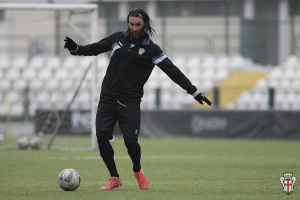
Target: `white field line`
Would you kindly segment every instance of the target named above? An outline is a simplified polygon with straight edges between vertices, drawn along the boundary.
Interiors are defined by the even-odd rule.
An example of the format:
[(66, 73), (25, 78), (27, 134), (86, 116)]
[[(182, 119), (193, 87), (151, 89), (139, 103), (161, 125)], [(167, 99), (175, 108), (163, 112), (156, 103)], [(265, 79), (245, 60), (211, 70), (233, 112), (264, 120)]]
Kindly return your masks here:
[[(90, 156), (82, 157), (74, 156), (70, 156), (68, 157), (27, 157), (13, 157), (8, 159), (13, 160), (99, 160), (102, 158), (99, 156)], [(195, 160), (204, 158), (204, 156), (142, 156), (141, 160), (147, 160), (145, 159), (154, 160), (161, 159), (166, 160), (175, 159), (193, 159)], [(130, 160), (129, 154), (128, 156), (115, 156), (114, 158), (117, 160)]]

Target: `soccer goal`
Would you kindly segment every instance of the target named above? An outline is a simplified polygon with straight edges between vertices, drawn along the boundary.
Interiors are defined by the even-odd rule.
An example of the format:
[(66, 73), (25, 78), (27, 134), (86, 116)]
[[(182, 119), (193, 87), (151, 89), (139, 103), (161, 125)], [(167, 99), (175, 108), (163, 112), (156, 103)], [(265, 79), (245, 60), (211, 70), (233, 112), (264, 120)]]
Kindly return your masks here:
[[(0, 23), (0, 27), (3, 31), (0, 36), (0, 54), (1, 64), (0, 68), (2, 76), (1, 81), (7, 85), (7, 88), (1, 87), (0, 89), (2, 105), (6, 104), (7, 100), (6, 96), (10, 96), (8, 106), (3, 106), (6, 110), (2, 109), (3, 115), (22, 116), (30, 116), (35, 119), (36, 129), (40, 134), (48, 134), (51, 138), (47, 146), (50, 148), (55, 137), (59, 131), (69, 132), (72, 128), (71, 134), (78, 133), (80, 127), (76, 130), (69, 124), (66, 125), (66, 121), (73, 117), (78, 121), (78, 114), (86, 115), (87, 112), (89, 116), (85, 118), (85, 124), (90, 124), (90, 129), (92, 148), (96, 149), (95, 132), (95, 119), (97, 102), (98, 98), (97, 75), (98, 74), (96, 57), (77, 57), (71, 56), (67, 50), (63, 49), (65, 36), (69, 36), (80, 44), (85, 44), (94, 42), (99, 38), (98, 31), (99, 26), (98, 13), (98, 5), (94, 4), (51, 4), (45, 3), (41, 4), (31, 3), (0, 3), (0, 13), (2, 17)], [(82, 124), (84, 120), (79, 120)], [(38, 112), (39, 116), (35, 116)], [(87, 111), (85, 114), (83, 110)]]

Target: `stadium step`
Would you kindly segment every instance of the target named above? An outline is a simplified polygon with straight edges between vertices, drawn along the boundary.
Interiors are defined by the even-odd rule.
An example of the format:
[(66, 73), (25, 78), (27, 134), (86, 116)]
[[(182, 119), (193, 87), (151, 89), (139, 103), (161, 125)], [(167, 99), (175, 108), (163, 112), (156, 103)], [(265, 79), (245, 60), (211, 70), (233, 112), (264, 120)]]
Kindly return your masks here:
[[(222, 82), (217, 85), (219, 89), (219, 106), (220, 108), (224, 108), (228, 103), (231, 103), (237, 100), (241, 94), (243, 92), (250, 89), (256, 84), (257, 80), (264, 78), (269, 75), (269, 72), (256, 72), (258, 71), (252, 72), (253, 71), (248, 72), (240, 71), (236, 71), (238, 72), (233, 72), (229, 77)], [(207, 98), (213, 101), (214, 97), (214, 91), (212, 90), (205, 94)], [(211, 107), (207, 105), (203, 106), (198, 105), (200, 104), (195, 103), (194, 102), (193, 107), (198, 107), (208, 109), (206, 108), (211, 108)]]

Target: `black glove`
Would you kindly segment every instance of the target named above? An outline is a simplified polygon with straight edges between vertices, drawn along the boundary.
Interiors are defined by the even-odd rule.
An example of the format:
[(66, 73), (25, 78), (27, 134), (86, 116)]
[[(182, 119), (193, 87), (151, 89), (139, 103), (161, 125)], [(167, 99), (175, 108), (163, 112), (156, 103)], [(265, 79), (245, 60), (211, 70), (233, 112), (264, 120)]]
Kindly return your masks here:
[(66, 37), (65, 41), (64, 39), (65, 43), (64, 48), (66, 49), (67, 48), (70, 52), (76, 50), (78, 46), (71, 38), (67, 37)]
[(211, 106), (212, 104), (212, 102), (207, 99), (202, 93), (199, 93), (198, 95), (194, 97), (199, 103), (203, 105), (203, 102), (202, 101), (206, 102), (207, 104)]

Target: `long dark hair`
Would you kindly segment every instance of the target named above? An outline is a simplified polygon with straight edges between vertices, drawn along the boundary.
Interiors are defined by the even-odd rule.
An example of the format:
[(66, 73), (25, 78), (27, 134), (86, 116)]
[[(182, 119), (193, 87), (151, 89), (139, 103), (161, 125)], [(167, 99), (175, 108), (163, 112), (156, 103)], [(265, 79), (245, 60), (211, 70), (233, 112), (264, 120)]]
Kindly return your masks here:
[(143, 19), (144, 23), (144, 31), (149, 34), (150, 37), (154, 36), (155, 32), (154, 28), (153, 27), (153, 23), (150, 17), (149, 16), (143, 9), (139, 8), (135, 8), (133, 9), (129, 12), (129, 13), (127, 17), (127, 25), (129, 25), (129, 17), (138, 17), (142, 19)]

